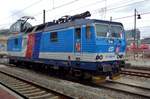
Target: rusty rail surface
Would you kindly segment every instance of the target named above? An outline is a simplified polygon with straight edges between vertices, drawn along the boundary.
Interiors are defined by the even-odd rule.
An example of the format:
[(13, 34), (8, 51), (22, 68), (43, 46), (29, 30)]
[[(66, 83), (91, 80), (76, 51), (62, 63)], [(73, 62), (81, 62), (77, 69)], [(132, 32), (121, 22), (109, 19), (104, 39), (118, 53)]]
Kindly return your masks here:
[(100, 84), (98, 85), (101, 87), (107, 88), (113, 90), (120, 92), (132, 94), (137, 95), (141, 97), (148, 98), (150, 98), (150, 88), (148, 88), (144, 86), (142, 86), (131, 84), (121, 82), (113, 81), (108, 80), (106, 83)]
[(121, 74), (129, 75), (142, 77), (149, 78), (150, 78), (150, 71), (143, 70), (131, 69), (122, 69)]

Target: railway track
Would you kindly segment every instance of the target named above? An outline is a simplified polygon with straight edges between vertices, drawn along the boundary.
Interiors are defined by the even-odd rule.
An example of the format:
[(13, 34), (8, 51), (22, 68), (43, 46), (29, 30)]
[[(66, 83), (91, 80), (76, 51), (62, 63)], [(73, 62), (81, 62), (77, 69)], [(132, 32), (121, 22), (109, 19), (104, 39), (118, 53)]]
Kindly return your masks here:
[(121, 74), (129, 75), (142, 77), (149, 78), (150, 78), (150, 71), (143, 70), (131, 69), (122, 69)]
[(98, 85), (101, 87), (107, 88), (113, 90), (120, 92), (123, 92), (132, 94), (140, 96), (146, 98), (150, 99), (150, 87), (145, 87), (141, 85), (137, 85), (133, 83), (127, 83), (123, 82), (115, 81), (108, 80), (106, 83), (100, 84)]
[(15, 77), (11, 75), (1, 72), (0, 73), (0, 83), (4, 86), (8, 88), (22, 97), (26, 99), (70, 99), (70, 98), (66, 96), (65, 98), (65, 96), (54, 92), (43, 88), (38, 85), (33, 84), (30, 82), (28, 82), (16, 77), (15, 75)]
[[(55, 99), (99, 99), (103, 98), (110, 99), (109, 96), (101, 94), (100, 91), (102, 90), (97, 89), (97, 91), (95, 91), (95, 88), (91, 86), (92, 87), (88, 86), (82, 85), (76, 83), (74, 84), (73, 85), (72, 80), (69, 80), (70, 82), (60, 79), (54, 78), (57, 76), (49, 77), (48, 77), (42, 74), (36, 72), (30, 71), (26, 69), (22, 69), (17, 67), (11, 66), (7, 64), (5, 68), (5, 65), (0, 68), (0, 84), (1, 82), (1, 74), (5, 74), (11, 77), (12, 76), (17, 79), (19, 78), (20, 81), (20, 79), (24, 81), (24, 79), (27, 83), (34, 82), (32, 83), (38, 86), (41, 85), (39, 86), (48, 90), (52, 90), (52, 93), (54, 90), (54, 94), (56, 90), (56, 94), (60, 97)], [(20, 96), (25, 96), (20, 93), (21, 92), (15, 91), (20, 94), (22, 95)], [(38, 98), (41, 99), (48, 99), (46, 98)], [(75, 81), (77, 80), (73, 80), (73, 82)], [(15, 88), (11, 88), (9, 89), (13, 89)], [(67, 80), (69, 79), (65, 79)], [(49, 99), (51, 99), (50, 97)], [(7, 88), (7, 85), (6, 86)]]
[[(87, 85), (97, 87), (95, 88), (100, 88), (104, 87), (104, 88), (120, 92), (127, 93), (143, 97), (148, 98), (150, 98), (150, 87), (142, 86), (143, 85), (132, 84), (134, 83), (130, 84), (132, 83), (122, 82), (108, 80), (106, 83), (95, 85), (87, 83)], [(0, 74), (1, 76), (1, 72)], [(61, 99), (60, 97), (59, 99)]]

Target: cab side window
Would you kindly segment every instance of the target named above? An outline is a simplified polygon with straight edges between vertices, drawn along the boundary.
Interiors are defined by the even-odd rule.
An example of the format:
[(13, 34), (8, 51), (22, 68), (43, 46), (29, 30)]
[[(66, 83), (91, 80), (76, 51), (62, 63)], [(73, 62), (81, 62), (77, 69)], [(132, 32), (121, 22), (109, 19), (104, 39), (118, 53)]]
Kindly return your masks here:
[(57, 32), (51, 32), (50, 35), (50, 41), (53, 42), (57, 42), (58, 40), (58, 36)]
[(75, 32), (76, 39), (81, 39), (81, 28), (77, 28), (76, 27)]

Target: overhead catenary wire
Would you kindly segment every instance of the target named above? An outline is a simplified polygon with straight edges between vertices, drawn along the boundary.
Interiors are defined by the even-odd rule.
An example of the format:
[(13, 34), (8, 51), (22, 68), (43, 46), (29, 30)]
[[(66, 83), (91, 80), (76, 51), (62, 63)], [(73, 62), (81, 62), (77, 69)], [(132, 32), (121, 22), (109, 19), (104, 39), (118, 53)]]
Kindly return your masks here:
[[(91, 6), (90, 7), (96, 4), (101, 3), (107, 0), (100, 0), (100, 1), (97, 1), (91, 4), (89, 4), (78, 8), (80, 8), (74, 9), (66, 12), (67, 14), (68, 12), (72, 12), (77, 10), (79, 10), (83, 8)], [(106, 12), (110, 10), (115, 10), (115, 9), (118, 9), (129, 5), (133, 5), (134, 4), (140, 3), (145, 1), (138, 1), (138, 2), (134, 2), (134, 3), (126, 4), (127, 5), (119, 6), (119, 7), (114, 7), (114, 8), (106, 9)], [(97, 10), (101, 9), (101, 8), (99, 8), (95, 10), (92, 10), (92, 12), (96, 11)], [(52, 9), (51, 10), (47, 10), (47, 12), (51, 12), (51, 11), (54, 11)], [(120, 2), (120, 3), (128, 3), (129, 1), (126, 1), (126, 2)], [(107, 5), (107, 7), (112, 6), (112, 5)], [(97, 14), (97, 12), (96, 13), (92, 13), (92, 14)], [(62, 13), (57, 15), (61, 15)], [(39, 14), (42, 14), (42, 13), (39, 13)], [(114, 4), (113, 5), (114, 5)]]
[[(82, 6), (76, 9), (74, 9), (66, 12), (65, 13), (71, 12), (82, 9), (82, 8), (85, 8), (90, 6), (91, 7), (91, 6), (94, 6), (95, 4), (98, 4), (103, 2), (107, 0), (100, 0), (100, 1), (96, 1), (96, 2)], [(54, 9), (48, 9), (48, 10), (46, 10), (46, 12), (50, 12), (56, 9), (58, 9), (58, 8), (64, 7), (66, 4), (64, 4), (60, 6), (55, 7)], [(39, 12), (36, 14), (32, 16), (36, 16), (43, 13), (42, 12)], [(120, 3), (126, 3), (130, 1), (126, 1), (126, 2), (120, 2)], [(71, 4), (75, 2), (69, 2), (68, 4)], [(107, 7), (112, 6), (112, 5), (109, 5)], [(62, 13), (57, 15), (62, 15)], [(110, 9), (107, 9), (110, 10)], [(95, 10), (92, 10), (95, 11)], [(76, 1), (76, 0), (75, 0)], [(78, 1), (78, 0), (77, 1)], [(143, 2), (143, 1), (142, 1)], [(67, 5), (68, 6), (68, 5)], [(100, 8), (99, 8), (100, 9)], [(113, 8), (114, 9), (114, 8)], [(106, 10), (107, 11), (107, 10)], [(94, 14), (94, 13), (93, 14)]]
[[(141, 30), (145, 29), (149, 29), (150, 31), (150, 25), (145, 25), (147, 26), (140, 26), (136, 28)], [(126, 28), (126, 30), (132, 30), (134, 28)]]
[(76, 2), (80, 0), (73, 0), (75, 1), (71, 1), (67, 3), (63, 4), (53, 8), (54, 9), (60, 8), (66, 6), (67, 6)]
[[(123, 8), (121, 7), (126, 7), (127, 6), (137, 4), (143, 2), (145, 2), (145, 0), (141, 1), (135, 2), (128, 4), (117, 7), (106, 9), (106, 11), (107, 11)], [(74, 10), (68, 11), (66, 13), (73, 11), (78, 10), (82, 8), (85, 8), (86, 6), (90, 6), (95, 4), (98, 3), (104, 2), (106, 0), (101, 0), (96, 2), (95, 2), (91, 4), (89, 4), (85, 6), (78, 8)], [(96, 13), (92, 13), (92, 15), (99, 13), (100, 12), (95, 12), (100, 9), (102, 8), (97, 8), (99, 9), (93, 10), (90, 12), (94, 12)], [(50, 10), (46, 10), (46, 12), (50, 12), (54, 10), (55, 9), (48, 9)], [(39, 13), (38, 12), (35, 16), (39, 14), (42, 14), (41, 12)], [(126, 2), (122, 2), (125, 3), (130, 2), (128, 1)], [(107, 7), (111, 6), (113, 5), (109, 5)], [(58, 15), (54, 15), (56, 16), (60, 15), (59, 13)], [(120, 3), (122, 3), (121, 1)], [(59, 8), (58, 6), (57, 8)], [(62, 5), (62, 7), (63, 7), (63, 6)], [(62, 13), (61, 12), (61, 14), (62, 14)]]
[(11, 16), (15, 14), (17, 14), (21, 12), (34, 6), (37, 4), (38, 4), (42, 1), (44, 0), (37, 0), (39, 1), (35, 2), (28, 6), (24, 8), (19, 11), (16, 12), (11, 15)]
[[(44, 0), (39, 0), (29, 5), (18, 11), (12, 14), (6, 18), (3, 19), (6, 19), (12, 17), (12, 16), (20, 13), (25, 10), (30, 8), (38, 4)], [(1, 24), (0, 25), (1, 28), (5, 27), (8, 27), (4, 25), (9, 25), (10, 23), (9, 21), (9, 23)], [(12, 22), (11, 22), (12, 25), (14, 23)], [(1, 26), (2, 26), (3, 27), (1, 27)]]
[[(50, 12), (59, 8), (61, 8), (65, 6), (67, 6), (76, 2), (80, 0), (73, 0), (75, 1), (71, 1), (67, 3), (60, 5), (55, 7), (53, 3), (53, 8), (46, 10), (44, 11), (49, 12)], [(43, 13), (41, 11), (37, 13), (32, 16), (37, 16)], [(53, 2), (54, 4), (54, 1)]]
[[(18, 11), (12, 14), (11, 16), (8, 17), (14, 16), (13, 15), (21, 13), (23, 11), (27, 9), (28, 9), (41, 2), (41, 1), (43, 1), (43, 0), (39, 0), (29, 5), (21, 10), (22, 10)], [(53, 9), (48, 9), (48, 10), (46, 10), (48, 12), (52, 10), (57, 9), (57, 8), (60, 8), (65, 6), (68, 6), (68, 5), (76, 2), (80, 0), (69, 1), (71, 2), (66, 3), (56, 7), (53, 7)], [(97, 1), (91, 4), (88, 4), (88, 5), (84, 6), (85, 8), (86, 6), (94, 5), (98, 3), (105, 1), (105, 0), (100, 0), (100, 1)], [(38, 13), (38, 14), (42, 14), (42, 12)], [(81, 8), (75, 9), (77, 10)], [(54, 3), (54, 0), (53, 0), (53, 3)], [(80, 7), (83, 8), (83, 7)], [(53, 4), (54, 5), (54, 4)], [(37, 15), (37, 14), (36, 15)]]
[[(16, 12), (9, 16), (8, 18), (14, 16), (12, 15), (18, 14), (25, 10), (30, 8), (39, 3), (44, 0), (37, 0), (39, 1), (35, 2), (28, 6), (19, 11)], [(60, 8), (64, 6), (67, 6), (68, 5), (76, 2), (80, 0), (75, 0), (70, 2), (69, 2), (56, 7), (53, 6), (53, 9), (50, 10), (52, 10)], [(41, 12), (38, 13), (32, 16), (36, 16), (43, 13)], [(6, 24), (1, 24), (0, 26), (2, 26)], [(51, 9), (47, 10), (45, 11), (47, 12)], [(9, 22), (8, 24), (10, 24)]]
[[(116, 7), (110, 8), (108, 9), (107, 7), (107, 11), (115, 10), (118, 9), (132, 5), (137, 4), (144, 2), (146, 1), (144, 0), (142, 1), (135, 2), (128, 4), (123, 5)], [(97, 9), (92, 11), (94, 11), (96, 12), (92, 14), (98, 13), (95, 11), (98, 11), (100, 8)]]
[[(54, 7), (51, 9), (46, 10), (46, 12), (50, 12), (56, 9), (57, 9), (65, 6), (67, 6), (69, 5), (72, 4), (80, 0), (74, 0), (74, 1), (70, 1), (70, 2), (61, 5), (56, 7)], [(39, 0), (39, 1), (33, 3), (30, 5), (17, 12), (13, 13), (11, 16), (9, 16), (10, 17), (21, 12), (41, 2), (41, 1), (43, 1), (43, 0)], [(100, 0), (100, 1), (97, 1), (91, 4), (88, 4), (88, 5), (84, 6), (84, 9), (87, 6), (95, 5), (96, 3), (100, 3), (106, 0)], [(116, 7), (115, 8), (107, 9), (108, 12), (109, 10), (117, 9), (124, 6)], [(40, 12), (32, 16), (36, 16), (43, 13), (42, 12)], [(80, 7), (80, 8), (74, 10), (71, 10), (71, 11), (79, 10), (80, 8), (83, 8), (83, 7)], [(135, 2), (135, 3), (139, 3), (144, 1), (140, 1), (140, 2)], [(130, 4), (125, 5), (125, 6), (130, 5)], [(129, 1), (123, 3), (125, 3), (129, 2)], [(108, 5), (108, 6), (111, 6), (111, 5)], [(70, 12), (70, 11), (67, 11)], [(145, 1), (145, 0), (144, 0)], [(94, 14), (94, 13), (93, 14)]]
[[(132, 17), (135, 15), (130, 15), (126, 16), (116, 18), (112, 19), (114, 20), (122, 19)], [(143, 12), (145, 13), (140, 13), (140, 15), (143, 15), (150, 14), (150, 12)]]
[[(80, 7), (76, 9), (75, 9), (65, 12), (66, 13), (72, 12), (77, 10), (91, 6), (93, 6), (93, 5), (101, 3), (105, 1), (106, 0), (99, 0), (101, 1), (97, 1), (91, 4), (88, 4)], [(62, 15), (64, 13), (63, 11), (63, 13), (57, 15), (55, 16)], [(50, 10), (48, 11), (46, 12), (48, 12), (52, 11)]]
[[(50, 12), (54, 10), (62, 7), (67, 6), (70, 4), (72, 4), (80, 0), (73, 0), (75, 1), (71, 1), (67, 3), (61, 5), (53, 8), (54, 9), (50, 9), (46, 10), (46, 12)], [(121, 8), (126, 6), (135, 4), (140, 3), (146, 1), (144, 0), (145, 1), (140, 1), (129, 4), (123, 5), (121, 6), (108, 9), (107, 10), (107, 11)], [(101, 1), (97, 1), (91, 4), (86, 5), (88, 6), (93, 5), (97, 3), (99, 3), (104, 1), (106, 0), (99, 0)], [(43, 0), (40, 0), (36, 2), (36, 3), (32, 4), (29, 6), (28, 7), (30, 7), (35, 4), (41, 1)], [(130, 16), (120, 17), (120, 19), (122, 18), (129, 17), (133, 16), (131, 14)], [(36, 14), (33, 16), (36, 16), (40, 14), (42, 14), (42, 12)], [(115, 20), (119, 19), (119, 18), (114, 18), (116, 19), (112, 19)], [(84, 6), (80, 8), (84, 8), (87, 6)], [(25, 9), (21, 9), (24, 10), (28, 8), (26, 7), (24, 8)], [(123, 2), (125, 3), (129, 2), (128, 0), (127, 2)], [(79, 7), (78, 9), (74, 9), (76, 10), (80, 9)], [(110, 6), (109, 4), (107, 7)], [(71, 11), (73, 11), (72, 9)], [(92, 14), (94, 14), (93, 12)], [(122, 3), (122, 2), (121, 1), (121, 3)], [(20, 11), (21, 11), (21, 10), (20, 9)], [(69, 11), (68, 10), (68, 12), (69, 12)], [(18, 13), (19, 13), (19, 12), (18, 11)]]
[[(21, 12), (34, 6), (44, 0), (39, 0), (31, 4), (20, 10), (16, 12), (15, 12), (6, 18), (12, 17), (14, 15), (21, 13)], [(4, 19), (6, 19), (5, 17)]]

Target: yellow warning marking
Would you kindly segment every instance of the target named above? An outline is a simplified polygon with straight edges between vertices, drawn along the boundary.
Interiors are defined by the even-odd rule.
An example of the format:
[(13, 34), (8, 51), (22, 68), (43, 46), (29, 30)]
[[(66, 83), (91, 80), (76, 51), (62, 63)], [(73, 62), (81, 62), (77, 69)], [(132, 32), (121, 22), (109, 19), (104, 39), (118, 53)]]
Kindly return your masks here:
[(95, 84), (101, 83), (106, 81), (106, 77), (104, 76), (92, 76), (92, 79), (93, 83), (97, 83)]
[(116, 80), (121, 78), (120, 74), (117, 74), (112, 76), (112, 80)]

